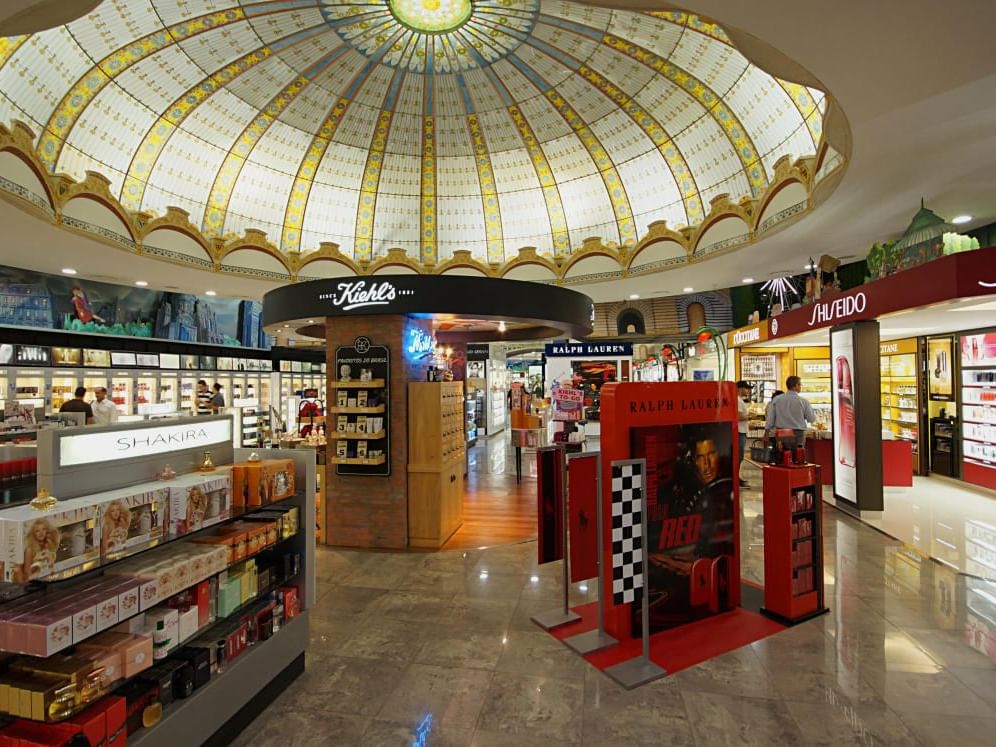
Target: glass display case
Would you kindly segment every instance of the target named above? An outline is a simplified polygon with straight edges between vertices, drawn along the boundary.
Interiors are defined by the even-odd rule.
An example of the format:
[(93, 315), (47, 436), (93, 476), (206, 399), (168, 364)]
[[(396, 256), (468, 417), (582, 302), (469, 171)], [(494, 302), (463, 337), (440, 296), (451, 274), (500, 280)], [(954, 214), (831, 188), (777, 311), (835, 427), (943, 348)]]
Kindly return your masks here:
[[(73, 372), (59, 372), (52, 375), (51, 382), (51, 408), (52, 412), (58, 412), (63, 403), (73, 398), (76, 387), (80, 384), (77, 375)], [(92, 399), (92, 390), (87, 387), (87, 400)]]
[(996, 490), (996, 332), (961, 337), (961, 400), (962, 430), (961, 437), (962, 477), (967, 481)]
[(116, 372), (111, 382), (109, 393), (111, 400), (121, 415), (131, 415), (134, 409), (133, 402), (134, 387), (133, 380), (129, 377), (124, 376)]
[(808, 400), (817, 418), (816, 430), (829, 430), (831, 421), (832, 391), (831, 364), (829, 358), (825, 359), (797, 359), (795, 363), (796, 369), (795, 374), (801, 378), (801, 396)]
[(41, 408), (45, 407), (45, 372), (41, 370), (22, 370), (16, 371), (14, 379), (14, 391), (10, 393), (16, 401), (23, 405), (30, 405)]
[(158, 401), (164, 404), (168, 404), (178, 409), (179, 407), (178, 382), (177, 378), (172, 375), (160, 375), (159, 384)]
[(157, 399), (158, 381), (156, 375), (144, 374), (137, 377), (135, 392), (136, 406), (152, 404), (157, 403)]

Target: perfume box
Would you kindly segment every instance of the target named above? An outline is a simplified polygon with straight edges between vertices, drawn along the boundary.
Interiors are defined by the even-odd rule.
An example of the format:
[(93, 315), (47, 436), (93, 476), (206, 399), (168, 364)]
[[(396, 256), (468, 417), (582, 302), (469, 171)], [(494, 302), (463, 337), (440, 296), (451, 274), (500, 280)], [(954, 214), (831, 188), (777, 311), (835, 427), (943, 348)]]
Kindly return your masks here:
[(348, 417), (344, 415), (338, 415), (336, 423), (337, 423), (336, 428), (337, 432), (342, 433), (347, 432), (348, 422)]
[(211, 669), (210, 652), (205, 648), (185, 647), (178, 650), (171, 655), (171, 658), (179, 659), (188, 663), (193, 668), (193, 686), (194, 690), (198, 689), (209, 682), (211, 674)]
[(340, 440), (336, 442), (336, 457), (341, 458), (347, 458), (348, 448), (347, 444), (345, 440)]
[(166, 509), (168, 501), (168, 489), (160, 487), (139, 486), (88, 496), (97, 507), (100, 521), (100, 556), (106, 560), (114, 560), (155, 544), (166, 535)]
[(232, 504), (232, 482), (231, 469), (221, 468), (212, 473), (193, 473), (179, 477), (169, 483), (169, 536), (180, 535), (216, 524), (229, 518)]
[(98, 703), (69, 719), (65, 723), (77, 726), (90, 745), (108, 745), (106, 710)]
[(369, 433), (369, 422), (373, 419), (362, 415), (357, 417), (356, 424), (356, 431), (359, 433)]
[(357, 407), (368, 407), (368, 392), (365, 390), (360, 390), (357, 394)]
[(337, 391), (337, 407), (346, 407), (347, 403), (348, 393), (344, 390), (341, 389)]
[(266, 459), (261, 461), (262, 469), (262, 476), (261, 489), (265, 491), (262, 502), (267, 503), (282, 500), (293, 496), (295, 492), (295, 466), (292, 459)]
[(18, 583), (87, 570), (95, 565), (99, 558), (99, 544), (100, 528), (97, 507), (85, 497), (58, 501), (54, 510), (39, 511), (26, 505), (0, 511), (0, 539), (2, 546), (0, 557), (4, 570), (4, 580)]

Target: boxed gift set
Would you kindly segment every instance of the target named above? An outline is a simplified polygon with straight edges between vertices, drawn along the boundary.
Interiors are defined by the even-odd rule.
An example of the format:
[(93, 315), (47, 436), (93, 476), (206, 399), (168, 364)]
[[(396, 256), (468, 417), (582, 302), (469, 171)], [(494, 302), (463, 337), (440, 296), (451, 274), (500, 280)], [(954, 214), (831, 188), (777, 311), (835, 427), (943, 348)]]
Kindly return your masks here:
[(166, 536), (166, 511), (169, 499), (169, 489), (164, 487), (137, 486), (86, 497), (97, 506), (100, 523), (100, 556), (106, 560), (112, 560), (156, 544)]
[(234, 506), (258, 506), (291, 497), (295, 492), (296, 487), (294, 461), (289, 459), (259, 459), (233, 465), (232, 469)]
[(218, 468), (215, 472), (187, 474), (179, 477), (169, 483), (169, 535), (174, 536), (191, 532), (224, 521), (230, 517), (232, 502), (232, 476), (230, 468)]
[(0, 554), (4, 569), (4, 580), (20, 583), (83, 570), (93, 566), (99, 558), (100, 519), (96, 506), (88, 497), (58, 501), (49, 498), (51, 508), (40, 510), (29, 505), (20, 506), (0, 512), (0, 540), (3, 544)]

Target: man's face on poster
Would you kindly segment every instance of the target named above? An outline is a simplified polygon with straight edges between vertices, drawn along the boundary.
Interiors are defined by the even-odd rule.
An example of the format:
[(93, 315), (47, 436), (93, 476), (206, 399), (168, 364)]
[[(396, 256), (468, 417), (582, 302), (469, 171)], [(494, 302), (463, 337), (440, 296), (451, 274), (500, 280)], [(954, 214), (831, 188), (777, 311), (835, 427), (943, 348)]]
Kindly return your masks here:
[(696, 472), (697, 478), (702, 485), (707, 485), (716, 480), (719, 474), (719, 456), (714, 441), (709, 438), (696, 442), (694, 455)]

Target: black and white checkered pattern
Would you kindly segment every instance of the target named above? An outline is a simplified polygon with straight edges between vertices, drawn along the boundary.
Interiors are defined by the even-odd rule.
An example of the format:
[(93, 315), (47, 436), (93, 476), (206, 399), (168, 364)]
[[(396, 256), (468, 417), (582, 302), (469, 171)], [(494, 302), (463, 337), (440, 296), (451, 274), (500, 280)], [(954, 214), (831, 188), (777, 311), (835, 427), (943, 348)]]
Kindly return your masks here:
[(644, 561), (642, 527), (644, 463), (612, 463), (612, 544), (613, 600), (616, 605), (640, 600), (644, 583)]

